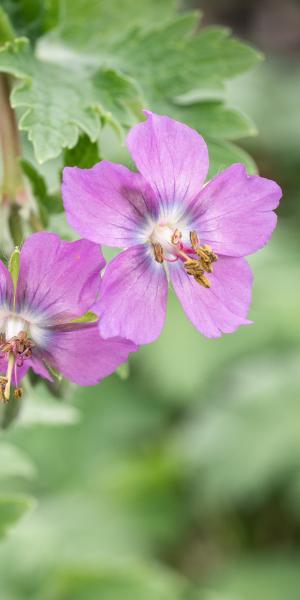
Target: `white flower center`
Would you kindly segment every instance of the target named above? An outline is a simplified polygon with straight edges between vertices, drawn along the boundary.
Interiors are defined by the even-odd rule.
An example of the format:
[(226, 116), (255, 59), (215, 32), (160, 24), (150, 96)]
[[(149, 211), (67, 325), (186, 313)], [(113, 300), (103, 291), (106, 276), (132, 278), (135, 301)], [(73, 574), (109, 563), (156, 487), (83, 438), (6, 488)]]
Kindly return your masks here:
[(172, 238), (175, 228), (168, 224), (162, 224), (158, 223), (155, 224), (151, 233), (149, 237), (149, 241), (153, 244), (160, 244), (164, 250), (169, 251), (172, 249)]
[(22, 331), (29, 332), (29, 323), (23, 319), (17, 316), (11, 315), (4, 319), (3, 324), (1, 328), (1, 332), (5, 335), (6, 340), (10, 340), (12, 338), (16, 336)]
[(7, 341), (11, 340), (13, 337), (17, 337), (20, 333), (22, 331), (27, 333), (29, 338), (31, 338), (35, 344), (41, 346), (45, 345), (47, 334), (33, 316), (25, 314), (18, 314), (7, 311), (0, 311), (0, 333), (2, 333)]

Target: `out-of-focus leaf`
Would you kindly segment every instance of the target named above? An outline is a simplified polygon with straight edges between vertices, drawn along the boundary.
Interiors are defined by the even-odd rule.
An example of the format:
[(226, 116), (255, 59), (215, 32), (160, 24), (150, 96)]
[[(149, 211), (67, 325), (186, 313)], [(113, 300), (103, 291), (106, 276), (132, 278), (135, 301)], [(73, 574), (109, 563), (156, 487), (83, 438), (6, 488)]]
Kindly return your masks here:
[(141, 565), (137, 565), (128, 569), (100, 568), (91, 572), (78, 569), (63, 572), (57, 577), (58, 581), (53, 585), (53, 589), (46, 593), (46, 600), (95, 600), (102, 597), (106, 600), (179, 600), (182, 596), (183, 585), (179, 578), (173, 577), (161, 569), (147, 569)]
[(12, 477), (19, 476), (30, 479), (34, 477), (36, 473), (35, 467), (27, 455), (21, 450), (15, 446), (9, 443), (0, 441), (0, 478), (7, 478)]
[[(93, 71), (78, 68), (74, 70), (56, 65), (39, 61), (32, 52), (26, 40), (22, 38), (2, 48), (0, 52), (0, 71), (13, 75), (22, 81), (14, 88), (11, 98), (12, 106), (23, 110), (19, 125), (21, 130), (27, 131), (29, 138), (33, 143), (37, 160), (41, 163), (59, 155), (63, 148), (71, 148), (76, 145), (81, 133), (87, 134), (93, 143), (98, 139), (100, 128), (100, 116), (119, 129), (132, 123), (134, 119), (133, 113), (138, 110), (139, 100), (137, 89), (130, 79), (107, 68)], [(114, 95), (117, 88), (118, 96)]]
[(255, 163), (251, 156), (244, 150), (231, 142), (216, 140), (209, 140), (208, 142), (210, 162), (210, 166), (209, 177), (212, 177), (222, 170), (235, 163), (239, 162), (244, 163), (249, 173), (253, 174), (257, 173), (257, 168)]
[[(300, 149), (299, 131), (300, 125), (300, 117), (298, 109), (298, 100), (300, 92), (300, 71), (298, 61), (291, 61), (287, 64), (278, 57), (268, 56), (268, 60), (263, 63), (259, 69), (241, 76), (228, 83), (228, 97), (230, 102), (236, 103), (254, 119), (258, 126), (260, 137), (260, 144), (258, 150), (263, 146), (269, 161), (273, 155), (283, 160), (292, 159), (294, 154), (299, 155)], [(272, 97), (272, 110), (270, 110), (270, 97)], [(280, 118), (275, 117), (280, 114)]]
[(195, 128), (206, 138), (213, 139), (222, 139), (227, 140), (236, 139), (250, 135), (255, 135), (257, 131), (251, 120), (245, 115), (235, 109), (229, 108), (219, 101), (204, 101), (186, 105), (175, 105), (171, 112), (178, 120), (182, 121)]
[[(198, 405), (209, 404), (211, 396), (215, 391), (218, 378), (223, 376), (230, 364), (236, 364), (245, 357), (255, 357), (258, 351), (273, 351), (274, 345), (282, 349), (298, 344), (299, 339), (300, 317), (298, 302), (300, 291), (300, 271), (296, 244), (287, 241), (287, 230), (281, 225), (281, 236), (277, 232), (276, 237), (264, 251), (249, 259), (254, 273), (254, 289), (252, 306), (250, 317), (254, 322), (252, 326), (242, 327), (236, 332), (216, 340), (206, 339), (194, 328), (185, 315), (180, 304), (172, 293), (169, 296), (167, 321), (161, 336), (155, 343), (141, 349), (134, 358), (141, 371), (144, 385), (151, 389), (154, 396), (163, 396), (172, 404), (186, 405), (193, 402)], [(284, 273), (284, 285), (278, 285), (278, 270)], [(174, 343), (175, 336), (181, 343)]]
[(0, 47), (6, 43), (7, 41), (11, 41), (13, 40), (15, 36), (13, 28), (11, 23), (7, 14), (4, 10), (2, 6), (0, 6)]
[(76, 408), (61, 401), (56, 401), (53, 397), (47, 390), (43, 384), (38, 384), (38, 385), (29, 389), (24, 396), (18, 422), (18, 426), (22, 426), (29, 427), (33, 425), (59, 425), (63, 426), (68, 425), (72, 425), (78, 423), (80, 417), (79, 412)]
[(116, 370), (116, 374), (120, 377), (121, 380), (125, 380), (129, 378), (130, 372), (130, 370), (129, 363), (127, 362), (118, 367)]
[(15, 30), (19, 36), (26, 35), (33, 42), (48, 29), (51, 17), (53, 27), (57, 21), (53, 19), (54, 13), (53, 7), (49, 6), (54, 4), (54, 0), (1, 0), (1, 6), (6, 12), (12, 23)]
[(235, 596), (233, 596), (230, 594), (219, 592), (214, 591), (210, 590), (203, 590), (201, 585), (201, 589), (194, 590), (189, 594), (187, 596), (185, 600), (241, 600)]
[(0, 538), (6, 535), (8, 529), (14, 525), (27, 511), (35, 506), (35, 502), (33, 498), (27, 496), (15, 495), (0, 495)]
[(300, 559), (298, 554), (291, 555), (278, 552), (268, 553), (257, 552), (256, 555), (248, 556), (225, 566), (218, 575), (215, 573), (213, 579), (213, 587), (219, 591), (221, 600), (251, 600), (258, 598), (269, 600), (281, 600), (285, 598), (289, 600), (298, 600), (300, 584)]
[(193, 475), (201, 502), (211, 509), (233, 505), (254, 503), (264, 498), (266, 494), (276, 488), (280, 481), (284, 481), (287, 489), (294, 480), (294, 473), (298, 471), (300, 463), (300, 444), (299, 431), (300, 409), (300, 382), (297, 376), (300, 356), (298, 351), (289, 355), (264, 354), (246, 362), (240, 361), (237, 368), (231, 368), (217, 395), (197, 417), (193, 415), (190, 423), (186, 426), (185, 433), (180, 433), (178, 454), (185, 457)]
[(31, 185), (34, 196), (39, 206), (41, 219), (45, 227), (47, 227), (49, 219), (49, 214), (56, 214), (63, 211), (63, 206), (60, 194), (49, 194), (47, 188), (44, 178), (36, 169), (31, 162), (21, 158), (20, 162), (22, 169), (29, 181)]
[(199, 17), (197, 13), (188, 13), (175, 19), (166, 25), (162, 25), (145, 32), (136, 31), (114, 46), (113, 61), (118, 67), (141, 82), (146, 98), (157, 106), (165, 100), (189, 93), (194, 90), (200, 90), (203, 95), (203, 90), (223, 90), (224, 80), (234, 76), (250, 68), (256, 64), (260, 57), (256, 51), (239, 41), (230, 37), (228, 30), (220, 28), (208, 28), (195, 35), (195, 30), (198, 25)]

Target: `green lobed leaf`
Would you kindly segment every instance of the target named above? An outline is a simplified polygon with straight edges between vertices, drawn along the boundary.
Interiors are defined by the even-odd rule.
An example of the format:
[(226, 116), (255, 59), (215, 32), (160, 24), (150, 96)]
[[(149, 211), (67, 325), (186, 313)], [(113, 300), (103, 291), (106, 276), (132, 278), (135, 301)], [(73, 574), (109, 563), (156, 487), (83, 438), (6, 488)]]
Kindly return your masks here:
[(229, 30), (222, 28), (211, 28), (203, 29), (200, 33), (195, 34), (199, 19), (198, 13), (188, 13), (175, 19), (166, 25), (162, 25), (146, 32), (142, 32), (137, 30), (113, 45), (112, 58), (115, 65), (128, 74), (136, 78), (141, 84), (147, 98), (155, 102), (160, 102), (162, 97), (168, 99), (196, 90), (205, 90), (208, 86), (210, 90), (220, 90), (224, 88), (224, 80), (234, 76), (254, 66), (261, 57), (255, 50), (230, 36)]
[[(71, 45), (75, 44), (76, 48), (94, 53), (99, 46), (100, 40), (105, 42), (120, 37), (120, 35), (134, 27), (148, 27), (157, 22), (158, 15), (160, 24), (172, 17), (177, 7), (177, 0), (144, 0), (140, 2), (133, 0), (120, 0), (116, 3), (109, 0), (68, 0), (60, 0), (58, 18), (59, 22), (57, 30), (49, 33), (53, 41), (62, 39), (67, 43)], [(83, 14), (85, 26), (83, 26)]]
[(227, 107), (220, 101), (213, 100), (211, 101), (205, 101), (197, 102), (187, 105), (175, 105), (172, 109), (172, 114), (178, 119), (195, 128), (203, 135), (205, 139), (216, 139), (232, 140), (251, 135), (255, 135), (257, 131), (250, 118), (236, 109)]
[[(223, 142), (255, 133), (252, 122), (237, 111), (224, 107), (222, 101), (225, 80), (252, 67), (261, 57), (255, 50), (231, 37), (228, 30), (221, 28), (208, 28), (196, 33), (199, 21), (199, 13), (188, 13), (174, 18), (174, 2), (171, 0), (160, 6), (160, 25), (154, 25), (157, 21), (158, 0), (148, 0), (140, 6), (131, 0), (123, 0), (117, 11), (115, 5), (107, 0), (76, 0), (71, 4), (62, 1), (58, 17), (58, 26), (39, 43), (39, 55), (52, 63), (39, 61), (24, 40), (19, 40), (3, 49), (0, 55), (0, 70), (14, 75), (22, 81), (12, 93), (12, 105), (21, 111), (20, 128), (26, 131), (34, 146), (37, 159), (41, 163), (60, 154), (63, 148), (72, 148), (77, 144), (80, 134), (85, 134), (94, 145), (99, 137), (100, 124), (107, 120), (120, 132), (141, 118), (141, 93), (144, 97), (143, 104), (158, 112), (168, 114), (188, 123), (203, 133), (208, 140)], [(212, 160), (214, 169), (220, 169), (219, 155), (215, 152)], [(241, 161), (248, 163), (247, 155), (241, 154)], [(85, 27), (82, 27), (82, 14), (85, 14)]]
[(75, 146), (82, 132), (88, 135), (92, 142), (96, 142), (100, 129), (100, 117), (109, 122), (119, 130), (132, 122), (139, 103), (137, 90), (131, 80), (108, 69), (90, 71), (77, 69), (75, 71), (57, 65), (44, 63), (38, 60), (34, 55), (26, 39), (22, 38), (6, 45), (0, 52), (0, 71), (13, 75), (22, 81), (12, 91), (11, 102), (13, 107), (21, 109), (22, 115), (19, 124), (20, 129), (28, 132), (28, 137), (33, 143), (37, 160), (41, 163), (60, 154), (62, 149)]
[[(77, 26), (66, 24), (66, 19), (61, 21), (61, 25), (41, 42), (39, 48), (42, 55), (54, 60), (66, 57), (71, 64), (109, 66), (130, 77), (139, 85), (144, 97), (144, 105), (162, 114), (167, 114), (187, 123), (201, 132), (209, 142), (219, 142), (222, 146), (224, 141), (232, 140), (254, 134), (256, 130), (251, 120), (233, 108), (225, 108), (223, 99), (226, 80), (254, 66), (262, 56), (254, 49), (230, 36), (229, 29), (208, 27), (197, 33), (199, 21), (199, 13), (194, 12), (160, 21), (159, 25), (149, 23), (147, 27), (134, 27), (135, 21), (130, 22), (131, 28), (123, 27), (118, 30), (113, 20), (106, 24), (111, 35), (92, 35), (92, 39), (85, 39), (86, 35), (79, 32)], [(223, 146), (212, 153), (212, 172), (218, 171), (223, 164), (229, 164), (233, 156), (254, 170), (253, 162), (247, 154), (234, 147)], [(93, 9), (93, 29), (97, 17), (102, 13), (97, 2)], [(89, 13), (88, 3), (82, 0), (78, 5), (87, 9), (87, 20)], [(109, 91), (114, 82), (110, 81), (107, 86)], [(100, 89), (104, 89), (102, 81)], [(118, 95), (117, 88), (114, 95)]]

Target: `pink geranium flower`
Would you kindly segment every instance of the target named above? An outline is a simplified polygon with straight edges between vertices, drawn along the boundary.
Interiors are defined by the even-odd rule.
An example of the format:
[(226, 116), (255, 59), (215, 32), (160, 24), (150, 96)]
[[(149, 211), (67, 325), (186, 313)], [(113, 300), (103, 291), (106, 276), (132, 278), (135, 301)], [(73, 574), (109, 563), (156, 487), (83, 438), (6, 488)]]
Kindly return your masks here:
[(31, 235), (23, 245), (20, 258), (20, 270), (15, 290), (10, 272), (0, 260), (0, 374), (0, 393), (1, 399), (9, 400), (11, 382), (18, 388), (20, 381), (30, 367), (40, 376), (52, 380), (48, 367), (56, 369), (68, 379), (80, 385), (92, 385), (114, 371), (119, 364), (127, 360), (128, 353), (137, 349), (134, 343), (117, 337), (105, 340), (100, 337), (97, 323), (78, 323), (74, 322), (91, 308), (99, 292), (101, 282), (100, 271), (104, 266), (105, 262), (98, 245), (86, 240), (71, 242), (61, 241), (57, 235), (44, 232)]
[(95, 308), (100, 317), (99, 325), (102, 337), (123, 336), (140, 344), (151, 342), (161, 333), (165, 319), (169, 279), (187, 315), (197, 329), (206, 337), (217, 337), (224, 333), (232, 332), (241, 325), (248, 324), (247, 315), (251, 299), (252, 275), (244, 256), (251, 254), (265, 245), (276, 225), (276, 216), (273, 211), (279, 203), (281, 191), (277, 183), (258, 176), (249, 176), (242, 164), (234, 164), (205, 184), (208, 168), (208, 151), (204, 140), (196, 131), (167, 117), (146, 112), (147, 121), (136, 125), (129, 134), (126, 143), (140, 173), (132, 172), (123, 166), (104, 161), (87, 170), (74, 167), (64, 169), (63, 196), (68, 221), (78, 233), (94, 242), (126, 249), (112, 260), (105, 271), (100, 299)]

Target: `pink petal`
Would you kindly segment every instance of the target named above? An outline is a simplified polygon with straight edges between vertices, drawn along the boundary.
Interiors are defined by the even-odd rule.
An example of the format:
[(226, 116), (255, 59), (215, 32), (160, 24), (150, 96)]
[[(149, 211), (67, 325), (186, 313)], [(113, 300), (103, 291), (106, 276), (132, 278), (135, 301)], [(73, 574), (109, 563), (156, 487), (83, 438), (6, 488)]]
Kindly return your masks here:
[(68, 379), (77, 384), (83, 386), (94, 385), (102, 379), (114, 372), (119, 365), (127, 361), (129, 353), (137, 350), (136, 345), (132, 342), (119, 338), (103, 340), (99, 334), (98, 323), (82, 326), (78, 325), (77, 328), (65, 326), (57, 329), (54, 333), (51, 343), (51, 353), (48, 357), (49, 363), (53, 366)]
[(10, 306), (13, 301), (13, 285), (12, 281), (11, 276), (8, 270), (0, 259), (0, 306)]
[(208, 154), (207, 147), (202, 137), (194, 130), (189, 127), (166, 116), (160, 116), (145, 110), (147, 121), (139, 124), (132, 128), (127, 139), (127, 144), (132, 157), (141, 173), (150, 184), (164, 207), (171, 206), (176, 204), (186, 206), (190, 203), (200, 190), (208, 172)]
[(100, 287), (100, 271), (104, 266), (105, 262), (102, 256), (99, 246), (86, 240), (71, 242), (62, 241), (57, 235), (51, 233), (44, 232), (31, 235), (25, 242), (21, 252), (21, 264), (17, 292), (17, 311), (27, 311), (44, 315), (44, 325), (67, 320), (80, 316), (90, 309), (96, 298)]
[(34, 372), (41, 377), (48, 380), (49, 381), (53, 381), (53, 377), (52, 377), (50, 372), (49, 371), (46, 367), (41, 354), (37, 352), (35, 355), (35, 351), (34, 351), (32, 356), (29, 360), (30, 365)]
[(186, 314), (196, 328), (205, 336), (210, 338), (219, 337), (223, 333), (230, 333), (234, 331), (241, 325), (245, 325), (251, 323), (246, 318), (251, 301), (252, 275), (249, 265), (244, 259), (238, 258), (220, 257), (214, 266), (214, 274), (206, 274), (212, 285), (208, 290), (202, 286), (186, 273), (182, 264), (176, 263), (171, 264), (170, 272), (173, 286)]
[(234, 164), (215, 177), (212, 181), (205, 186), (198, 196), (193, 208), (191, 219), (191, 228), (197, 230), (201, 242), (211, 245), (216, 253), (234, 256), (244, 256), (252, 253), (264, 246), (269, 239), (276, 225), (277, 218), (273, 211), (277, 207), (282, 194), (280, 187), (273, 181), (255, 175), (249, 176), (243, 164)]
[(95, 242), (118, 247), (122, 247), (137, 244), (138, 234), (150, 212), (155, 213), (155, 200), (152, 190), (140, 174), (131, 172), (126, 167), (108, 162), (103, 161), (90, 169), (81, 169), (76, 167), (64, 169), (62, 191), (65, 210), (69, 224), (82, 236)]
[(155, 261), (144, 246), (140, 245), (126, 250), (113, 259), (108, 266), (103, 277), (100, 300), (94, 308), (100, 318), (100, 333), (105, 338), (120, 336), (132, 340), (137, 344), (143, 344), (151, 342), (158, 337), (163, 327), (165, 319), (168, 285), (165, 271), (163, 266)]

